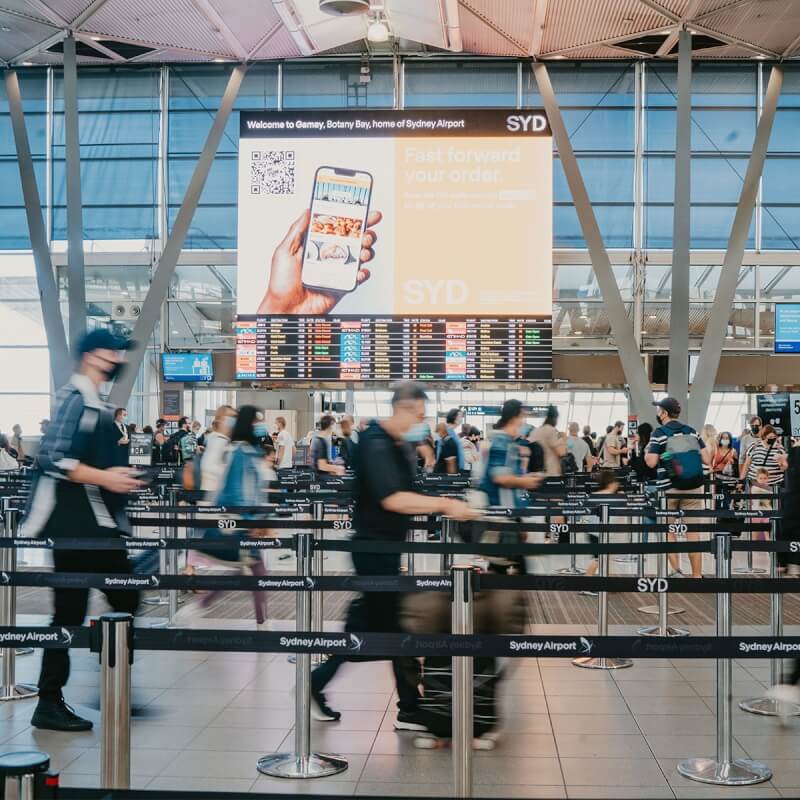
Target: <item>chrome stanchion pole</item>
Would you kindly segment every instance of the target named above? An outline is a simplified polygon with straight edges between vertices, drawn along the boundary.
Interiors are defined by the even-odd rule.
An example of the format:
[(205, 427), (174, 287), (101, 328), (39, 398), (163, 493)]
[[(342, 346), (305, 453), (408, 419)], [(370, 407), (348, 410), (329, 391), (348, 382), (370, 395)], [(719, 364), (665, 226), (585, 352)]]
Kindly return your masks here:
[[(669, 636), (682, 635), (688, 635), (688, 632), (678, 633), (643, 633), (649, 630), (668, 630), (669, 626), (662, 627), (661, 620), (663, 616), (685, 614), (685, 608), (670, 608), (668, 597), (664, 596), (663, 602), (659, 597), (659, 603), (638, 607), (638, 612), (659, 616), (659, 623), (658, 628), (647, 627), (640, 630), (639, 635)], [(657, 565), (657, 578), (667, 578), (669, 571), (669, 561), (667, 553), (660, 553), (656, 555)], [(660, 507), (662, 511), (667, 510), (667, 497), (662, 493), (660, 499)], [(661, 542), (666, 544), (668, 540), (667, 533), (662, 533)]]
[[(441, 520), (441, 529), (442, 533), (441, 540), (443, 544), (453, 543), (455, 539), (456, 522), (455, 520), (444, 517)], [(440, 559), (440, 574), (449, 574), (452, 565), (453, 557), (451, 553), (442, 553)]]
[[(170, 528), (167, 524), (168, 516), (162, 507), (168, 502), (172, 502), (167, 500), (165, 487), (162, 483), (158, 488), (159, 497), (162, 508), (159, 513), (161, 524), (159, 527), (159, 534), (160, 538), (169, 538), (170, 533)], [(169, 592), (160, 589), (156, 595), (144, 598), (141, 602), (146, 605), (162, 606), (169, 605)], [(168, 551), (163, 548), (159, 554), (159, 565), (160, 575), (168, 574)], [(157, 623), (152, 627), (166, 627), (166, 622), (164, 623)]]
[(126, 613), (110, 613), (101, 616), (98, 623), (101, 627), (101, 787), (105, 789), (130, 789), (131, 702), (131, 665), (133, 660), (132, 639), (133, 615)]
[[(716, 659), (717, 675), (716, 710), (717, 720), (716, 743), (716, 758), (692, 758), (679, 763), (677, 769), (685, 777), (702, 783), (731, 786), (756, 784), (769, 780), (772, 776), (772, 770), (763, 763), (747, 759), (733, 759), (732, 704), (732, 658)], [(731, 578), (731, 533), (718, 533), (716, 537), (716, 578), (726, 580)], [(731, 606), (731, 595), (727, 593), (717, 593), (716, 614), (717, 637), (730, 637), (732, 633)]]
[[(577, 567), (577, 556), (575, 553), (571, 553), (569, 566), (557, 570), (558, 574), (571, 575), (583, 575), (583, 570)], [(566, 517), (569, 528), (570, 542), (572, 544), (577, 544), (577, 534), (574, 530), (575, 518), (574, 516)]]
[[(573, 660), (573, 665), (583, 668), (609, 670), (631, 667), (633, 663), (632, 659), (622, 658), (596, 657), (581, 657)], [(604, 637), (608, 636), (608, 597), (607, 592), (601, 589), (598, 593), (598, 637)], [(601, 545), (608, 545), (610, 536), (608, 531), (609, 511), (608, 506), (601, 506), (600, 511), (601, 519), (599, 540)], [(599, 557), (599, 576), (601, 580), (608, 577), (610, 557), (608, 552), (600, 552)]]
[[(178, 612), (179, 605), (182, 601), (178, 589), (170, 591), (161, 590), (158, 605), (163, 605), (160, 598), (167, 597), (167, 617), (164, 621), (153, 624), (152, 628), (167, 628), (174, 627), (174, 619)], [(178, 575), (178, 551), (175, 547), (160, 552), (160, 561), (163, 574), (174, 576)], [(175, 525), (165, 527), (166, 538), (173, 543), (177, 542), (179, 535), (179, 528)], [(176, 487), (169, 487), (167, 494), (167, 501), (170, 506), (177, 507), (178, 497), (178, 491)], [(177, 512), (175, 512), (175, 521), (177, 521)]]
[[(753, 560), (753, 551), (749, 549), (746, 553), (746, 565), (743, 567), (739, 567), (732, 570), (734, 574), (746, 575), (761, 574), (766, 574), (767, 570), (760, 568), (754, 567)], [(752, 497), (747, 500), (749, 510), (753, 513), (756, 509), (753, 507), (757, 501)], [(747, 532), (747, 541), (753, 542), (753, 535), (752, 530)], [(752, 485), (749, 490), (752, 494)]]
[[(474, 734), (473, 683), (474, 666), (472, 656), (458, 656), (452, 658), (452, 740), (455, 798), (470, 798), (472, 794), (472, 747)], [(471, 635), (473, 631), (473, 590), (472, 581), (473, 569), (468, 565), (455, 565), (451, 570), (453, 585), (451, 613), (451, 633), (461, 635)]]
[[(17, 651), (12, 647), (2, 649), (2, 682), (0, 686), (0, 702), (30, 698), (38, 695), (38, 690), (35, 686), (16, 683), (15, 666)], [(16, 627), (16, 586), (5, 585), (0, 588), (0, 625), (7, 627)], [(3, 509), (5, 532), (8, 537), (15, 538), (19, 513), (18, 509), (11, 507), (10, 498), (4, 498)], [(0, 572), (13, 573), (16, 569), (16, 550), (12, 547), (0, 549)]]
[[(15, 539), (19, 537), (19, 524), (21, 513), (18, 509), (9, 519), (4, 517), (4, 527), (7, 537)], [(16, 503), (22, 503), (26, 502), (26, 498), (19, 496), (12, 496), (4, 499), (4, 509), (13, 510)], [(12, 624), (16, 625), (16, 587), (12, 587), (12, 609), (11, 614)], [(12, 553), (12, 561), (14, 570), (20, 565), (25, 563), (19, 556), (18, 550), (15, 548)], [(30, 655), (34, 652), (32, 647), (17, 647), (14, 652), (16, 656)], [(4, 652), (0, 651), (0, 658)]]
[(47, 772), (50, 765), (50, 756), (46, 753), (34, 750), (8, 752), (0, 755), (0, 778), (3, 782), (3, 786), (0, 796), (6, 800), (35, 800), (36, 775)]
[[(797, 703), (781, 701), (762, 696), (741, 701), (738, 705), (742, 710), (759, 715), (784, 717), (791, 716), (800, 716), (800, 707)], [(770, 633), (773, 638), (777, 639), (783, 636), (783, 593), (774, 592), (770, 597)], [(783, 682), (782, 669), (782, 659), (773, 657), (770, 662), (770, 685), (774, 686)], [(778, 560), (776, 551), (771, 551), (770, 556), (770, 579), (778, 579)], [(771, 538), (773, 542), (777, 541), (777, 519), (771, 519)]]
[[(673, 627), (668, 624), (669, 608), (669, 595), (667, 591), (659, 592), (657, 605), (658, 613), (658, 625), (644, 627), (638, 630), (639, 636), (668, 637), (680, 637), (689, 636), (689, 631), (681, 628)], [(657, 577), (666, 581), (668, 573), (668, 554), (664, 552), (657, 555)], [(667, 535), (663, 532), (661, 542), (667, 544)], [(675, 613), (682, 613), (683, 609), (672, 612)]]
[[(406, 555), (406, 573), (412, 577), (415, 573), (415, 554), (409, 551)], [(416, 540), (416, 529), (412, 527), (407, 531), (406, 538), (406, 542), (413, 545)], [(419, 516), (414, 516), (412, 519), (412, 524), (421, 521), (426, 518)]]
[[(295, 665), (296, 679), (294, 742), (294, 752), (269, 754), (258, 760), (257, 765), (258, 772), (274, 777), (298, 779), (330, 776), (344, 771), (348, 766), (347, 760), (339, 755), (312, 753), (310, 747), (311, 709), (311, 659), (309, 653), (297, 653)], [(313, 533), (301, 533), (296, 536), (297, 575), (307, 577), (312, 576), (313, 560)], [(312, 614), (310, 590), (298, 590), (296, 594), (296, 626), (298, 634), (312, 631)]]
[[(322, 591), (317, 591), (312, 594), (311, 603), (312, 612), (311, 631), (324, 631), (324, 597)], [(315, 548), (313, 554), (313, 573), (316, 577), (323, 575), (324, 568), (323, 563), (324, 553), (320, 548)], [(324, 502), (314, 500), (312, 504), (312, 519), (316, 522), (322, 522), (324, 518)], [(324, 530), (321, 526), (314, 528), (313, 534), (315, 542), (321, 542), (324, 537)], [(312, 666), (316, 666), (324, 660), (324, 655), (320, 653), (313, 653), (311, 657)]]

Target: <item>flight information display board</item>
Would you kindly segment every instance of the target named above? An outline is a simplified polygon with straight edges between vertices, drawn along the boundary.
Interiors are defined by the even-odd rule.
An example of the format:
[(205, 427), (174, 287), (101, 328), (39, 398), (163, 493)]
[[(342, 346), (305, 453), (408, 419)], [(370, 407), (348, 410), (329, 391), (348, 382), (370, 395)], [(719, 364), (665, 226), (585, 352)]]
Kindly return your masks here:
[(244, 315), (237, 319), (236, 377), (240, 380), (272, 380), (389, 381), (403, 379), (431, 381), (547, 381), (552, 380), (552, 329), (550, 316), (502, 317), (408, 317), (343, 315), (339, 316), (278, 316)]

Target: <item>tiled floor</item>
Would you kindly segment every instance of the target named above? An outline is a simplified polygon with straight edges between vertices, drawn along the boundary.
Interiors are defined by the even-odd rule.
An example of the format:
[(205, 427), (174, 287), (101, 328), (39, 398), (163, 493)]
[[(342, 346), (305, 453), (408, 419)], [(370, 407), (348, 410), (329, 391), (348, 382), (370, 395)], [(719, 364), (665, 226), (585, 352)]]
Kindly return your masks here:
[[(564, 660), (529, 658), (511, 662), (500, 702), (503, 735), (495, 752), (475, 752), (474, 775), (476, 797), (575, 798), (796, 797), (800, 791), (800, 723), (782, 729), (775, 720), (734, 712), (735, 754), (765, 760), (774, 769), (773, 781), (753, 788), (711, 789), (681, 778), (675, 766), (685, 757), (713, 755), (715, 747), (715, 669), (713, 660), (640, 660), (631, 668), (610, 673), (581, 669)], [(341, 723), (313, 723), (312, 747), (348, 757), (349, 769), (334, 778), (294, 783), (259, 775), (255, 762), (266, 753), (292, 749), (294, 667), (281, 655), (137, 652), (133, 673), (134, 707), (132, 770), (134, 788), (393, 796), (402, 795), (449, 796), (452, 792), (451, 754), (448, 750), (420, 751), (413, 748), (413, 735), (393, 732), (394, 704), (391, 671), (386, 663), (357, 663), (343, 667), (329, 691), (330, 704), (343, 712)], [(28, 725), (34, 702), (0, 704), (0, 750), (39, 748), (50, 753), (64, 785), (91, 787), (99, 784), (99, 736), (97, 730), (84, 735), (35, 731)], [(73, 670), (66, 694), (79, 711), (98, 721), (98, 658), (83, 651), (73, 654)], [(744, 660), (733, 665), (735, 698), (762, 693), (770, 673), (766, 661)], [(39, 655), (18, 658), (18, 680), (36, 680)], [(582, 626), (532, 626), (532, 633), (593, 632)], [(225, 626), (251, 626), (253, 622), (224, 620)], [(633, 628), (612, 627), (610, 633), (634, 633)], [(201, 620), (197, 624), (215, 628), (213, 621)], [(26, 616), (22, 623), (43, 621)]]

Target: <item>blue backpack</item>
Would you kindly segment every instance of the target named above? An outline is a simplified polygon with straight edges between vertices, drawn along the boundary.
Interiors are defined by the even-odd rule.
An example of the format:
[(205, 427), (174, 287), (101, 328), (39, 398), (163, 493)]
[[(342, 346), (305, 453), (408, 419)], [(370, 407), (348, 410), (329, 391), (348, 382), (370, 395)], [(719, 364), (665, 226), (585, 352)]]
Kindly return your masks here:
[(699, 488), (704, 484), (704, 472), (700, 445), (695, 432), (689, 433), (675, 433), (667, 439), (666, 448), (661, 460), (666, 470), (673, 488), (684, 490)]

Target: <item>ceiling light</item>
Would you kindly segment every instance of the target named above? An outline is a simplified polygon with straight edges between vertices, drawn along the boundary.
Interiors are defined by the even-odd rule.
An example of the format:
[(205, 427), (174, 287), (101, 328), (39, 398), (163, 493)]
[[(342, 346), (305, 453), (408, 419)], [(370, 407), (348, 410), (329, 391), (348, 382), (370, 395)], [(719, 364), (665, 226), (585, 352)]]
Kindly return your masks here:
[(549, 57), (554, 60), (561, 60), (565, 59), (565, 56), (563, 55), (552, 55), (554, 56)]
[(761, 54), (758, 54), (753, 57), (757, 60), (766, 60), (767, 57), (765, 55)]
[(90, 38), (91, 40), (96, 42), (101, 41), (101, 37), (99, 36), (91, 36)]
[(622, 19), (622, 23), (625, 24), (632, 24), (634, 21), (634, 19), (630, 17), (626, 17)]
[(23, 61), (25, 62), (21, 62), (21, 66), (26, 67), (28, 67), (33, 66), (33, 62), (27, 61)]
[(385, 21), (377, 19), (370, 23), (368, 30), (367, 37), (368, 41), (375, 43), (384, 43), (388, 41), (390, 36), (389, 28)]
[(656, 319), (658, 318), (656, 314), (649, 314), (648, 317), (648, 319)]

